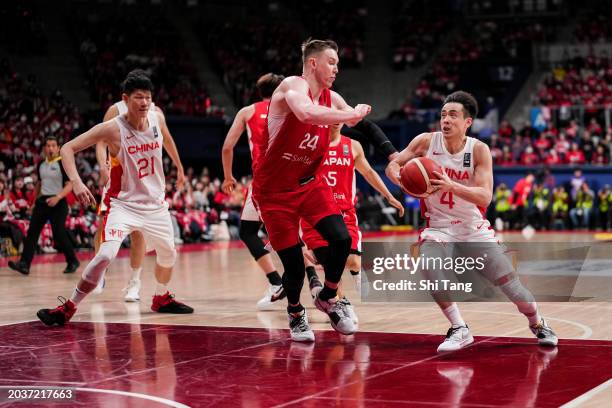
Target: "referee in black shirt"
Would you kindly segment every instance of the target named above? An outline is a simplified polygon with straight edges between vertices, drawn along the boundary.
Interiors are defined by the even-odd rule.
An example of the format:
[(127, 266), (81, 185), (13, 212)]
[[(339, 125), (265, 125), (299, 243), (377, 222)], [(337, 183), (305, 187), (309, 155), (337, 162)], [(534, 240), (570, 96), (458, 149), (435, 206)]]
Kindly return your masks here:
[(9, 261), (9, 267), (25, 275), (29, 274), (29, 270), (40, 234), (46, 222), (50, 219), (54, 240), (57, 247), (64, 255), (68, 264), (63, 273), (72, 273), (76, 271), (80, 264), (76, 257), (65, 228), (65, 224), (69, 209), (65, 198), (72, 189), (72, 185), (62, 167), (58, 141), (55, 137), (48, 137), (45, 142), (45, 159), (38, 165), (39, 181), (36, 186), (36, 200), (32, 212), (30, 223), (21, 258), (19, 262)]

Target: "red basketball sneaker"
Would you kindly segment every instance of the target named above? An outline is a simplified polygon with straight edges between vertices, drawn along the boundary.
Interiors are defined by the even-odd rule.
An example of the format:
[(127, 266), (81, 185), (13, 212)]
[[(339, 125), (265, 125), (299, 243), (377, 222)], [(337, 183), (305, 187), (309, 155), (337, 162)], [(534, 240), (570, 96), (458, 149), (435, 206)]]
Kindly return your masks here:
[(75, 304), (71, 300), (67, 300), (59, 295), (58, 300), (63, 303), (55, 309), (41, 309), (37, 312), (37, 316), (44, 324), (48, 326), (52, 326), (56, 324), (62, 326), (70, 320), (75, 313), (77, 309)]
[(153, 301), (151, 307), (152, 311), (160, 313), (185, 314), (193, 313), (194, 309), (182, 303), (175, 300), (173, 295), (167, 292), (163, 295), (153, 295)]

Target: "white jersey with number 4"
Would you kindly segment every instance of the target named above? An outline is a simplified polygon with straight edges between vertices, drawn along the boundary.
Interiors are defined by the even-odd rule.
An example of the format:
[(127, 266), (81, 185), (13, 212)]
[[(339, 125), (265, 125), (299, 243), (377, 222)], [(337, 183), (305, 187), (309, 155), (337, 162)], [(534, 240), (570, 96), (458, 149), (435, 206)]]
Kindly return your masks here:
[[(481, 225), (486, 221), (484, 215), (486, 210), (449, 192), (442, 192), (438, 191), (423, 199), (425, 206), (422, 210), (427, 222), (427, 227), (435, 228), (458, 227), (471, 227)], [(468, 137), (463, 150), (455, 154), (450, 154), (445, 147), (443, 132), (434, 132), (426, 156), (434, 161), (446, 170), (446, 174), (454, 181), (467, 186), (474, 186), (474, 147), (477, 141), (474, 137)]]
[(121, 136), (121, 143), (119, 152), (117, 156), (118, 165), (111, 168), (110, 186), (105, 199), (107, 207), (116, 200), (122, 204), (126, 204), (133, 208), (152, 209), (165, 205), (165, 181), (162, 158), (163, 138), (156, 111), (152, 108), (147, 115), (148, 128), (143, 131), (136, 130), (128, 123), (126, 114), (122, 114), (113, 119), (119, 127)]

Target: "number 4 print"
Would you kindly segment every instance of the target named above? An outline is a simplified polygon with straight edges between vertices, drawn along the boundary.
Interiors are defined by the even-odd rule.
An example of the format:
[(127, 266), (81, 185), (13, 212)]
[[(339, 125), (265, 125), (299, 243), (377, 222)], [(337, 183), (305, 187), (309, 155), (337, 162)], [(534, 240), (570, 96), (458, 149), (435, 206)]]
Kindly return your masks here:
[(440, 200), (440, 204), (443, 204), (448, 205), (449, 209), (452, 209), (454, 205), (453, 194), (452, 192), (444, 192), (441, 197)]

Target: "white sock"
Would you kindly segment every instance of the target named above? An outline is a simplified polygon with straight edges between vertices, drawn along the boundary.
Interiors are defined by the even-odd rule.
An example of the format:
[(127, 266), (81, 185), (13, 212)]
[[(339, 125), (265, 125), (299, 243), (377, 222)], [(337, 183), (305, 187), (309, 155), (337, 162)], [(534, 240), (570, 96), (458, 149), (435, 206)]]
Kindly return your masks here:
[(81, 291), (77, 288), (75, 286), (75, 288), (70, 298), (71, 301), (77, 306), (87, 295), (88, 294)]
[(446, 318), (450, 321), (451, 325), (455, 327), (462, 326), (467, 326), (463, 319), (456, 303), (453, 303), (452, 305), (442, 310)]
[(141, 273), (142, 271), (142, 267), (138, 267), (140, 268), (132, 268), (132, 273), (131, 280), (140, 280)]
[(169, 292), (167, 285), (158, 282), (156, 285), (155, 294), (156, 295), (163, 295), (168, 292)]

